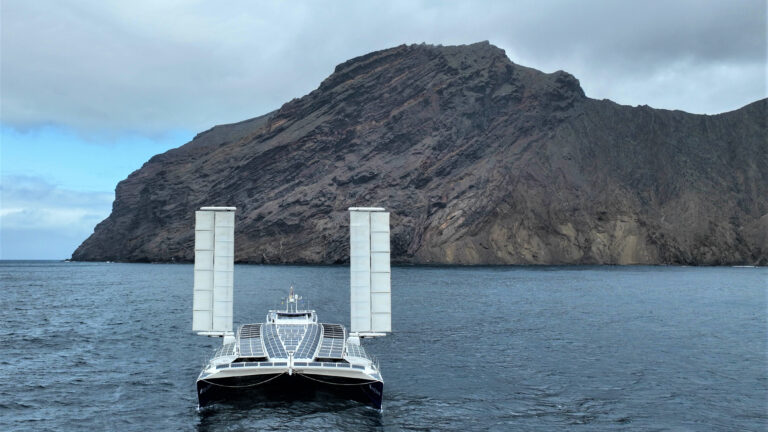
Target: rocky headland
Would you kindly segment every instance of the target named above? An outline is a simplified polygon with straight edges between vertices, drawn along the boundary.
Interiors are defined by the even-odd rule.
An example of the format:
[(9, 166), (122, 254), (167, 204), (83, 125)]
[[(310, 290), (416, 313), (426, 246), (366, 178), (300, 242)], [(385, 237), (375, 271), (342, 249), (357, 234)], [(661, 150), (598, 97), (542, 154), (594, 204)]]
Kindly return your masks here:
[(117, 185), (112, 213), (72, 255), (73, 260), (148, 261), (192, 261), (194, 210), (205, 205), (237, 206), (236, 261), (260, 263), (342, 263), (348, 261), (348, 206), (382, 206), (391, 210), (393, 260), (403, 264), (690, 264), (695, 265), (768, 264), (768, 159), (767, 98), (720, 115), (697, 115), (642, 106), (632, 107), (586, 97), (577, 79), (563, 70), (550, 74), (512, 63), (501, 49), (485, 42), (463, 46), (410, 45), (374, 52), (342, 63), (316, 90), (266, 115), (204, 131), (185, 145), (154, 157)]

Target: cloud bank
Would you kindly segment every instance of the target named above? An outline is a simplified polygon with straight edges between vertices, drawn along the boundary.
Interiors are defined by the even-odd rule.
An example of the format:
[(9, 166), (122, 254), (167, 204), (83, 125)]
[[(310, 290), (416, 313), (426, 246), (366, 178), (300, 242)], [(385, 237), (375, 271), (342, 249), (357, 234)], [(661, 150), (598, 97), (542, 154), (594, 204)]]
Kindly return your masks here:
[(281, 1), (270, 2), (138, 1), (126, 2), (42, 0), (2, 2), (2, 122), (19, 129), (53, 123), (87, 132), (109, 130), (152, 134), (174, 129), (201, 131), (215, 124), (233, 122), (263, 114), (316, 88), (337, 64), (358, 55), (404, 43), (465, 44), (487, 39), (506, 50), (512, 61), (550, 72), (562, 68), (577, 76), (590, 97), (708, 114), (731, 110), (766, 96), (766, 2), (762, 0), (731, 2), (689, 0), (632, 2), (598, 1), (537, 1), (439, 2), (435, 1), (341, 2)]
[(108, 216), (115, 194), (100, 192), (82, 192), (63, 189), (36, 177), (26, 176), (9, 176), (3, 175), (0, 179), (0, 243), (0, 259), (60, 259), (70, 257), (73, 250), (92, 232), (96, 224)]

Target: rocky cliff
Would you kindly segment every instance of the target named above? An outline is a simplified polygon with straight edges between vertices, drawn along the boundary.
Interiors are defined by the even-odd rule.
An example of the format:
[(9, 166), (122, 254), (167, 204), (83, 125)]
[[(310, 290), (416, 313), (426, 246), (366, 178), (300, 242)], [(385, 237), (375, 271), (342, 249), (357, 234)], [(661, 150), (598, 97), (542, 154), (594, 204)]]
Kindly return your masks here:
[(236, 259), (244, 263), (340, 263), (348, 260), (348, 206), (384, 206), (391, 210), (393, 261), (404, 263), (480, 264), (768, 264), (768, 153), (765, 99), (731, 112), (711, 116), (615, 104), (586, 97), (577, 79), (565, 72), (545, 73), (512, 63), (502, 50), (486, 42), (464, 46), (401, 46), (365, 55), (343, 63), (312, 93), (284, 104), (279, 110), (244, 122), (214, 127), (181, 147), (156, 156), (118, 184), (112, 213), (73, 254), (74, 260), (155, 261), (189, 261), (193, 259), (193, 210), (205, 205), (237, 206)]

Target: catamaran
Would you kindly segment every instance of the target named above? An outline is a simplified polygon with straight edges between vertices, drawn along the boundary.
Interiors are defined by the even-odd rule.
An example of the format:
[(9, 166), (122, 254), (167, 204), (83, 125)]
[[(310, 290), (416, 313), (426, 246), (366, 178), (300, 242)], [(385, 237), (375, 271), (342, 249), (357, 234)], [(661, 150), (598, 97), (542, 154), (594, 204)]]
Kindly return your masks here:
[(377, 360), (362, 347), (361, 340), (370, 337), (384, 336), (391, 331), (391, 289), (389, 213), (382, 208), (364, 207), (350, 207), (350, 332), (341, 324), (319, 322), (316, 311), (301, 307), (301, 298), (292, 287), (284, 300), (285, 308), (269, 310), (263, 323), (244, 323), (234, 331), (233, 320), (234, 224), (236, 207), (203, 207), (196, 212), (193, 310), (193, 331), (200, 335), (222, 338), (223, 342), (203, 368), (196, 380), (199, 408), (224, 400), (269, 400), (279, 398), (303, 397), (327, 393), (368, 404), (377, 409), (382, 408), (383, 380)]

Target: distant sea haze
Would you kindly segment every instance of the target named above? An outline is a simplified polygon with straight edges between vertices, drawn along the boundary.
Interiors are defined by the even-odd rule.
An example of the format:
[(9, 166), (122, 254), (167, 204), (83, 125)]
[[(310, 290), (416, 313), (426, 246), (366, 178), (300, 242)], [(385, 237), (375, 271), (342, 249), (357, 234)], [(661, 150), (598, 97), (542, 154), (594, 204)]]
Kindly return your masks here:
[[(220, 341), (191, 333), (192, 265), (0, 261), (4, 331), (0, 333), (0, 375), (10, 377), (0, 389), (0, 430), (110, 430), (131, 431), (207, 429), (302, 430), (555, 430), (577, 428), (592, 430), (765, 430), (768, 420), (765, 405), (768, 383), (766, 368), (766, 268), (688, 267), (394, 267), (392, 271), (393, 335), (364, 342), (377, 355), (385, 383), (383, 413), (357, 403), (325, 397), (307, 401), (218, 406), (198, 413), (195, 378)], [(345, 266), (287, 266), (235, 265), (234, 323), (263, 322), (266, 311), (279, 305), (291, 284), (325, 322), (349, 324), (349, 271)]]
[(257, 263), (331, 264), (348, 262), (348, 206), (382, 206), (392, 212), (392, 258), (396, 263), (458, 265), (672, 264), (681, 265), (768, 265), (768, 149), (765, 145), (767, 98), (734, 111), (710, 116), (622, 105), (586, 97), (577, 77), (562, 71), (548, 74), (511, 62), (504, 51), (486, 42), (459, 46), (404, 45), (371, 53), (344, 62), (312, 92), (262, 116), (206, 130), (185, 145), (156, 156), (118, 184), (112, 212), (74, 252), (72, 258), (80, 261), (192, 262), (192, 215), (201, 205), (237, 206), (236, 260)]

